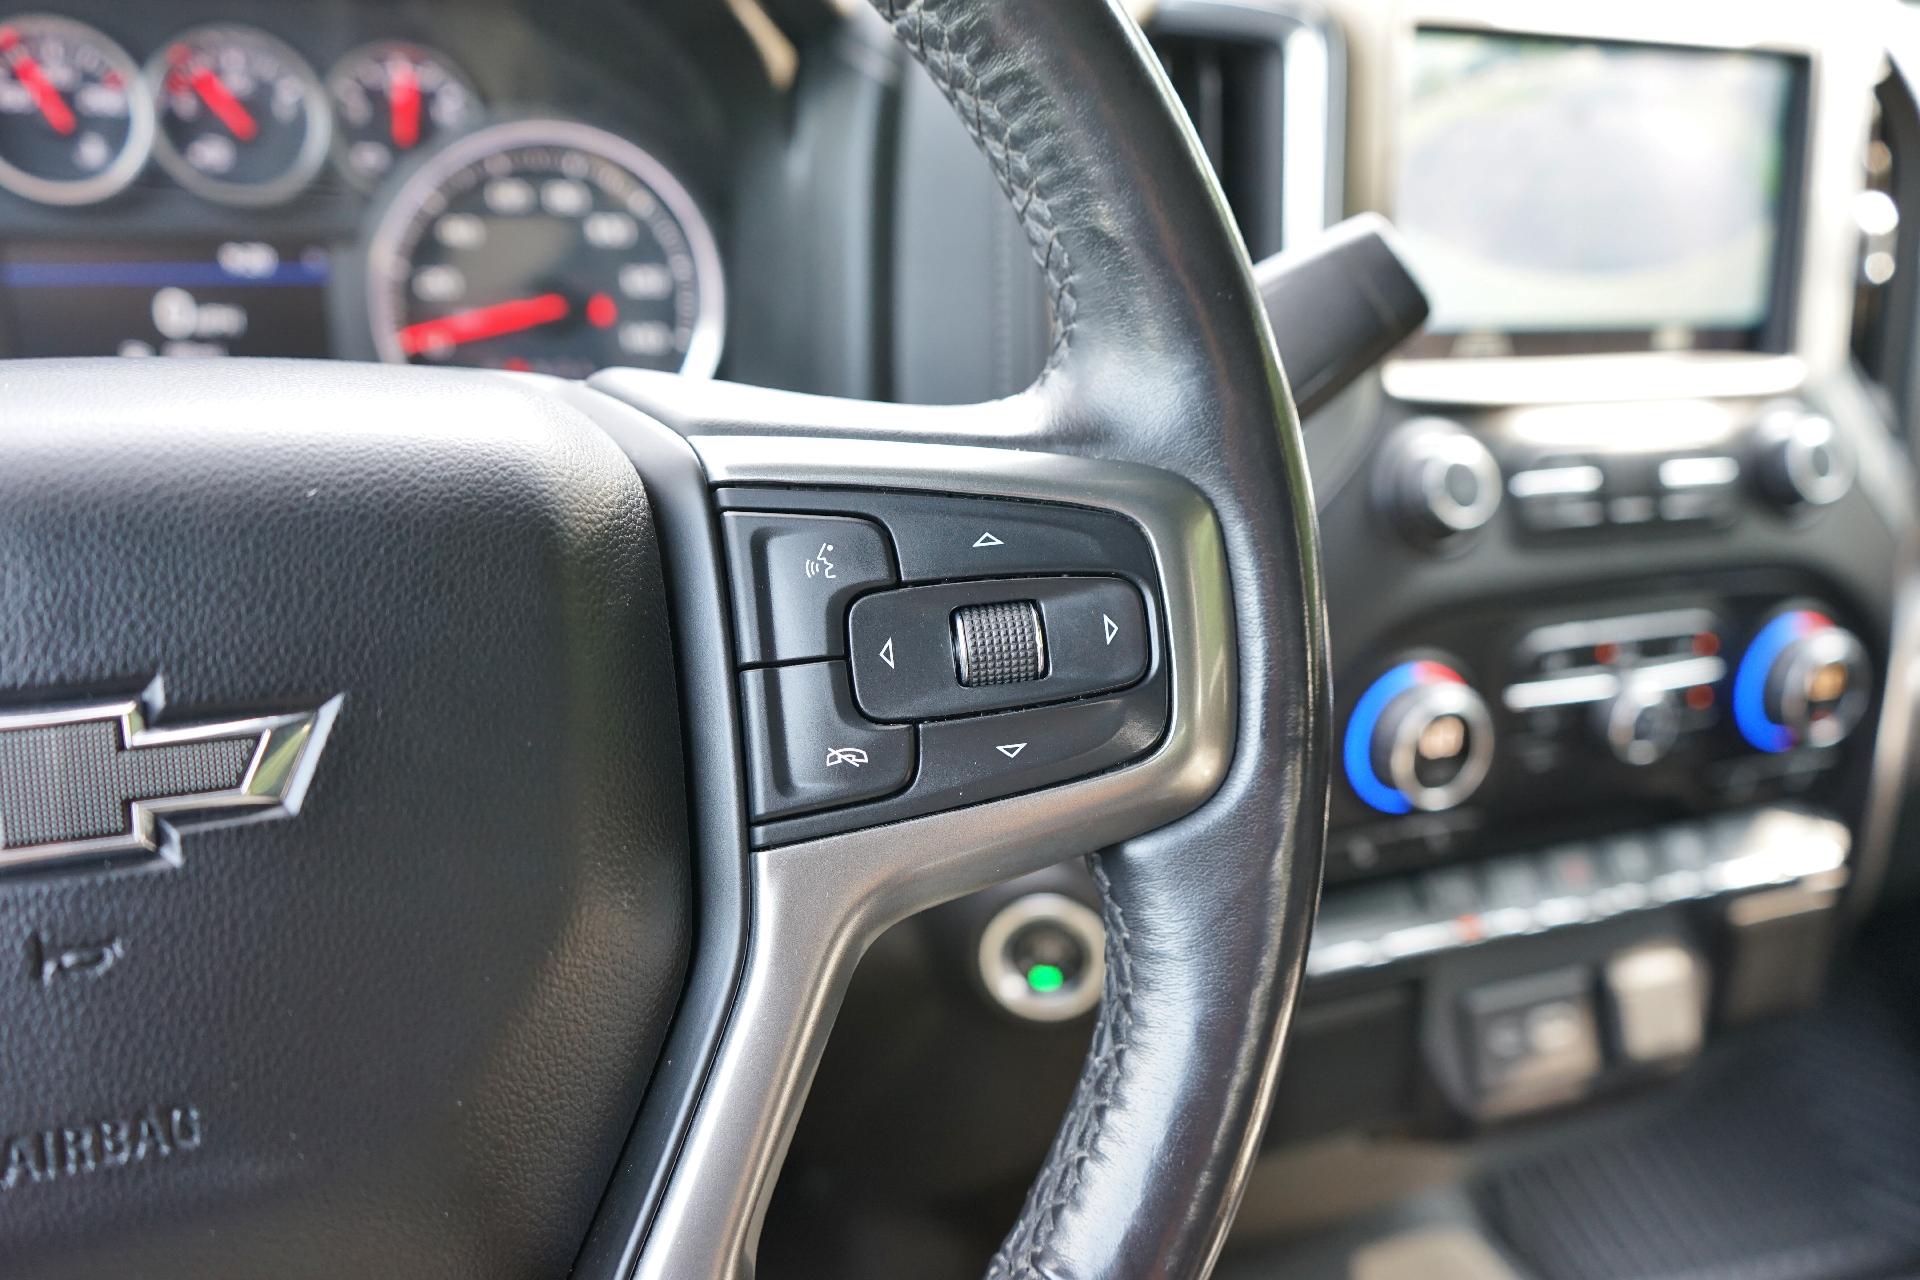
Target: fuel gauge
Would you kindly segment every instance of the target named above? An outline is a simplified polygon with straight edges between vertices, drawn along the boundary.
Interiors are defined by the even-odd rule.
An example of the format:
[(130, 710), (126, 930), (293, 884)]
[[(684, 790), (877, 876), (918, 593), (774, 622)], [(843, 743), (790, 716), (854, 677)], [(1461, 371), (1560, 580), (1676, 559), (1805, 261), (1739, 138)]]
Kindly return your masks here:
[(384, 41), (359, 47), (343, 57), (328, 77), (328, 87), (337, 115), (336, 159), (345, 176), (362, 190), (370, 191), (404, 158), (421, 150), (435, 137), (460, 130), (476, 118), (482, 105), (469, 79), (439, 51), (402, 41)]
[(304, 189), (325, 161), (331, 134), (331, 118), (324, 89), (307, 63), (287, 45), (257, 29), (225, 24), (196, 27), (167, 42), (150, 60), (145, 73), (161, 109), (155, 151), (161, 163), (183, 186), (209, 199), (243, 207), (280, 203)]
[(82, 205), (105, 199), (126, 187), (146, 164), (154, 137), (154, 112), (131, 57), (104, 34), (79, 22), (43, 14), (27, 14), (0, 21), (0, 185), (28, 199), (59, 205)]

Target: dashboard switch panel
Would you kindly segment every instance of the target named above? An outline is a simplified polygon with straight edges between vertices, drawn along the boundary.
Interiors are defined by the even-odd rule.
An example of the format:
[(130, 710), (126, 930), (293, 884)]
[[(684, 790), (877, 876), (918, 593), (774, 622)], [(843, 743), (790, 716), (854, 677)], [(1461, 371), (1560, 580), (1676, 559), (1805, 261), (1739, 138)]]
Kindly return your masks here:
[(1593, 997), (1594, 974), (1582, 967), (1574, 967), (1497, 982), (1467, 993), (1462, 1002), (1462, 1018), (1470, 1053), (1479, 1116), (1486, 1118), (1504, 1117), (1579, 1098), (1603, 1068), (1598, 1018)]
[[(919, 721), (1061, 701), (1132, 685), (1146, 675), (1150, 658), (1146, 612), (1140, 590), (1120, 578), (1087, 576), (966, 582), (904, 588), (867, 595), (855, 603), (848, 618), (855, 695), (861, 710), (877, 721)], [(982, 680), (978, 619), (982, 610), (1007, 610), (1025, 616), (1020, 680)]]
[(914, 732), (911, 728), (877, 726), (862, 719), (852, 705), (844, 662), (828, 661), (746, 671), (741, 677), (742, 704), (750, 747), (750, 809), (755, 820), (775, 818), (882, 797), (905, 787), (914, 769)]
[(895, 581), (885, 533), (869, 521), (841, 517), (729, 512), (722, 519), (732, 578), (735, 624), (743, 665), (833, 657), (841, 655), (848, 604), (860, 592)]

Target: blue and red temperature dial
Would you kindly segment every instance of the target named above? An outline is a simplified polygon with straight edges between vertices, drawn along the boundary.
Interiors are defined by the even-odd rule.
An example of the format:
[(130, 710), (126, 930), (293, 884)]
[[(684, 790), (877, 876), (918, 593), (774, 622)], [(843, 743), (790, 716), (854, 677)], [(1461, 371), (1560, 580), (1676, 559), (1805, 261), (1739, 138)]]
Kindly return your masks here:
[(1452, 808), (1470, 795), (1484, 778), (1491, 758), (1493, 729), (1484, 702), (1455, 668), (1434, 659), (1413, 659), (1391, 667), (1368, 686), (1353, 708), (1343, 741), (1343, 763), (1349, 783), (1362, 801), (1382, 813), (1403, 814), (1419, 809), (1433, 811)]
[(1732, 704), (1735, 726), (1749, 745), (1763, 752), (1778, 753), (1800, 746), (1826, 747), (1838, 743), (1853, 729), (1865, 708), (1870, 666), (1859, 640), (1821, 611), (1800, 607), (1780, 613), (1763, 625), (1750, 642), (1733, 677)]

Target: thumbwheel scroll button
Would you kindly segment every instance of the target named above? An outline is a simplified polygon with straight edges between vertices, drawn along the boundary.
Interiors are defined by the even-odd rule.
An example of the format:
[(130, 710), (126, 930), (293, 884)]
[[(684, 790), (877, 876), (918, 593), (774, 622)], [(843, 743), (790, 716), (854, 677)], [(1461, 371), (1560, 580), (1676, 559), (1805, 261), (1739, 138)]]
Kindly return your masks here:
[(1046, 644), (1039, 612), (1034, 602), (1023, 600), (964, 606), (952, 613), (953, 643), (959, 682), (968, 687), (1016, 684), (1038, 680), (1046, 674)]
[(849, 654), (856, 702), (866, 716), (880, 722), (924, 721), (1069, 700), (1132, 686), (1147, 676), (1152, 664), (1152, 631), (1145, 598), (1137, 585), (1117, 576), (1083, 576), (981, 580), (878, 591), (855, 600), (848, 614)]

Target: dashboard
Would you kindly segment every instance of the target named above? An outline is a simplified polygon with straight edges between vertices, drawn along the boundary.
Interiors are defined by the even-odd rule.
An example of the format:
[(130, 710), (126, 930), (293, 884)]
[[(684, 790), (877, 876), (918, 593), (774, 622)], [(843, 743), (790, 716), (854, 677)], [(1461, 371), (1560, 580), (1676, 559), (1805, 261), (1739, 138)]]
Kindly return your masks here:
[(80, 0), (52, 9), (0, 16), (0, 356), (283, 356), (485, 366), (579, 377), (614, 364), (710, 376), (720, 365), (726, 331), (725, 220), (729, 213), (728, 78), (759, 69), (706, 29), (720, 18), (606, 2), (569, 5), (551, 14), (508, 3), (311, 3), (133, 4)]
[[(1503, 1125), (1656, 1084), (1741, 1028), (1817, 1001), (1837, 938), (1881, 902), (1920, 886), (1908, 828), (1915, 557), (1920, 539), (1902, 379), (1913, 328), (1870, 362), (1864, 318), (1913, 298), (1914, 238), (1898, 221), (1888, 172), (1919, 174), (1920, 123), (1890, 153), (1902, 99), (1887, 77), (1884, 14), (1775, 5), (1534, 5), (1520, 0), (1161, 0), (1145, 24), (1257, 261), (1355, 213), (1385, 214), (1432, 307), (1429, 321), (1368, 377), (1303, 422), (1322, 535), (1335, 705), (1326, 882), (1302, 1000), (1267, 1134), (1279, 1170), (1321, 1141), (1376, 1135), (1500, 1141)], [(1090, 877), (1067, 866), (930, 913), (883, 938), (856, 980), (793, 1148), (810, 1175), (862, 1179), (914, 1203), (1023, 1182), (1050, 1129), (991, 1145), (977, 1137), (1065, 1104), (1084, 1045), (1103, 944)], [(889, 259), (891, 384), (857, 390), (964, 402), (1018, 390), (1045, 360), (1044, 295), (1014, 226), (999, 223), (992, 178), (911, 75), (902, 80), (896, 207), (933, 233)], [(776, 1197), (768, 1238), (801, 1240), (817, 1206), (796, 1188)], [(911, 1160), (860, 1138), (911, 1132)], [(997, 265), (967, 274), (942, 257)]]
[[(1348, 213), (1385, 213), (1432, 302), (1432, 319), (1371, 377), (1304, 424), (1325, 549), (1336, 708), (1327, 883), (1306, 989), (1270, 1131), (1277, 1145), (1356, 1131), (1455, 1136), (1663, 1077), (1727, 1029), (1813, 1000), (1837, 930), (1897, 881), (1920, 893), (1920, 867), (1898, 851), (1912, 681), (1920, 525), (1893, 360), (1872, 376), (1859, 361), (1860, 322), (1920, 275), (1910, 235), (1893, 238), (1873, 121), (1888, 105), (1881, 33), (1863, 16), (1789, 5), (1538, 5), (1519, 0), (1158, 0), (1145, 24), (1256, 258), (1296, 247)], [(863, 4), (796, 25), (782, 76), (730, 4), (624, 0), (67, 0), (0, 17), (0, 355), (285, 356), (484, 366), (575, 376), (622, 365), (899, 402), (982, 400), (1024, 387), (1046, 362), (1046, 294), (995, 180), (947, 105)], [(1101, 925), (1089, 876), (1067, 866), (914, 919), (879, 941), (855, 983), (794, 1143), (794, 1167), (953, 1202), (1025, 1185), (1075, 1077), (1100, 981)], [(819, 1178), (793, 1178), (774, 1200), (768, 1245), (812, 1247)]]

